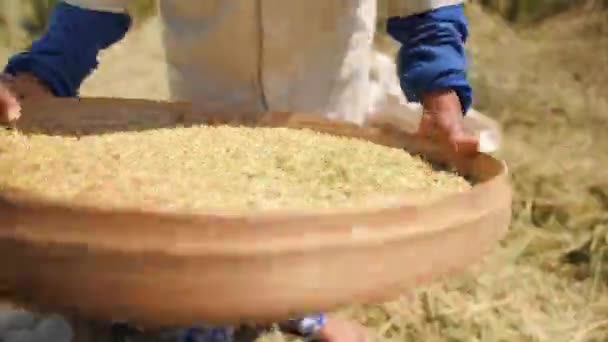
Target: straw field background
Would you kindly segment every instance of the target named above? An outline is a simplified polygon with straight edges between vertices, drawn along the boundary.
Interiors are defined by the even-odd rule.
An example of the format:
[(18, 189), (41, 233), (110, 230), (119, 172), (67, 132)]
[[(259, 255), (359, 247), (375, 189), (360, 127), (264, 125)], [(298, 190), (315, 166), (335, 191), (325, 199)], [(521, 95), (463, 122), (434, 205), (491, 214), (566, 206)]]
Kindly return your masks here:
[[(493, 0), (466, 4), (472, 31), (468, 49), (472, 61), (470, 75), (475, 87), (475, 108), (499, 120), (505, 131), (505, 146), (500, 155), (509, 162), (516, 192), (511, 232), (506, 240), (488, 259), (481, 270), (439, 282), (391, 302), (372, 306), (349, 308), (342, 313), (360, 320), (370, 328), (380, 341), (608, 341), (608, 140), (608, 13), (606, 0), (572, 1), (548, 0), (537, 1)], [(126, 39), (103, 54), (98, 72), (88, 79), (82, 94), (165, 99), (168, 95), (163, 68), (163, 54), (153, 7), (145, 0), (133, 5), (139, 22)], [(16, 4), (18, 0), (1, 0), (4, 27), (0, 34), (0, 62), (12, 51), (25, 47), (43, 28), (50, 1), (23, 1), (22, 5), (37, 4), (7, 19), (9, 3)], [(262, 338), (267, 341), (284, 341), (285, 337), (273, 333)]]

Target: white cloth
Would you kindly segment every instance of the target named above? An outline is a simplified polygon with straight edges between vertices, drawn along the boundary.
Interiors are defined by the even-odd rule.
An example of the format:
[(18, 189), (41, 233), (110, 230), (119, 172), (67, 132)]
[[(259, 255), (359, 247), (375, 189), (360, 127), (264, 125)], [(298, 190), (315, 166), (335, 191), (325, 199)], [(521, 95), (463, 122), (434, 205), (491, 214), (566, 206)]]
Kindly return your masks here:
[[(372, 99), (370, 75), (373, 53), (372, 46), (376, 23), (376, 0), (160, 0), (160, 12), (164, 25), (164, 35), (170, 79), (170, 88), (174, 99), (190, 101), (202, 109), (216, 112), (229, 111), (293, 111), (322, 113), (333, 119), (345, 119), (361, 124), (378, 99)], [(453, 0), (394, 0), (389, 4), (405, 15), (462, 2)], [(65, 0), (70, 4), (90, 9), (119, 12), (125, 10), (130, 0)]]

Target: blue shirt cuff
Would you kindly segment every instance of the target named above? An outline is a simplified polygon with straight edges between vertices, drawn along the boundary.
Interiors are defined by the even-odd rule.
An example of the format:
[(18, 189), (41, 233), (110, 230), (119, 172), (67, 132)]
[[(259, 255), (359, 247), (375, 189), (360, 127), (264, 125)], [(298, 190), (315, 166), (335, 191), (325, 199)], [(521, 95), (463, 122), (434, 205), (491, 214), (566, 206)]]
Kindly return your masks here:
[(424, 94), (436, 90), (452, 89), (456, 92), (460, 100), (463, 114), (468, 111), (472, 103), (472, 90), (467, 77), (467, 63), (464, 45), (468, 36), (468, 26), (463, 5), (441, 7), (441, 8), (416, 15), (405, 17), (390, 17), (387, 23), (387, 31), (391, 37), (402, 44), (397, 57), (398, 74), (402, 89), (410, 102), (420, 102)]
[(10, 58), (4, 72), (15, 75), (20, 72), (30, 72), (48, 85), (56, 96), (65, 97), (71, 97), (76, 96), (83, 81), (98, 65), (97, 58), (99, 51), (122, 39), (129, 29), (131, 24), (131, 18), (125, 14), (121, 14), (88, 10), (60, 2), (52, 11), (47, 32), (39, 39), (34, 42), (29, 51), (17, 54)]

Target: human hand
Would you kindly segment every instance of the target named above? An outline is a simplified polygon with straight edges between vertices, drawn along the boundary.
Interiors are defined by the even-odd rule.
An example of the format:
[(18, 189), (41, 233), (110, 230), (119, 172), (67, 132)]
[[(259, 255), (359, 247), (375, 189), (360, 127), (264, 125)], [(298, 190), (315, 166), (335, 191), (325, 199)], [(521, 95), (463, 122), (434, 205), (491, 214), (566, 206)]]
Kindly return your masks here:
[(12, 124), (19, 119), (21, 108), (20, 101), (24, 99), (35, 99), (53, 96), (51, 90), (47, 87), (34, 76), (27, 73), (23, 73), (16, 76), (8, 74), (0, 74), (0, 125), (7, 125)]
[(424, 138), (433, 140), (448, 151), (454, 153), (455, 156), (464, 157), (477, 153), (479, 144), (478, 138), (465, 130), (460, 100), (453, 90), (428, 92), (423, 98), (423, 113), (418, 130), (417, 134)]

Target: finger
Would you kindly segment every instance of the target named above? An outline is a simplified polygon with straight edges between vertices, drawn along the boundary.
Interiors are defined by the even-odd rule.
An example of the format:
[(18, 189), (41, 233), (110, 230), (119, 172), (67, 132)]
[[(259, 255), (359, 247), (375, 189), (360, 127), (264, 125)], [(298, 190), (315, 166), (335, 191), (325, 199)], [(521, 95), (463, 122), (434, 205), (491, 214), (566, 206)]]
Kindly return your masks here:
[(433, 137), (437, 133), (434, 133), (436, 130), (435, 120), (430, 116), (424, 114), (421, 118), (418, 129), (416, 133), (417, 136), (422, 138), (429, 139)]
[(455, 147), (458, 154), (463, 155), (469, 155), (477, 153), (479, 149), (479, 141), (477, 137), (463, 134), (460, 134), (452, 139), (452, 143)]

